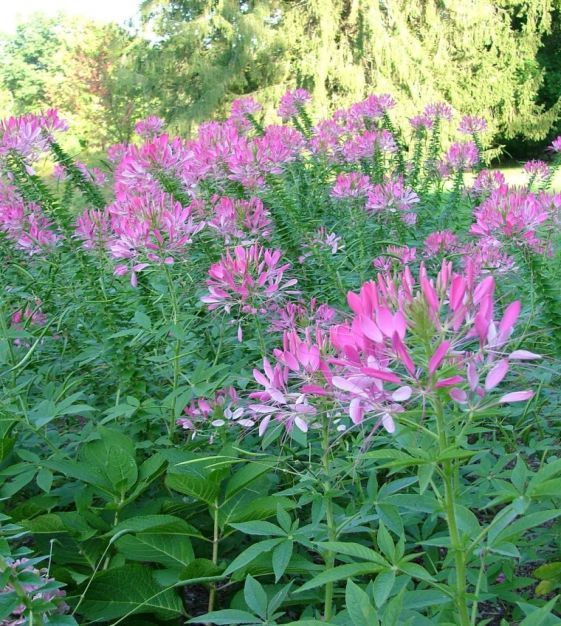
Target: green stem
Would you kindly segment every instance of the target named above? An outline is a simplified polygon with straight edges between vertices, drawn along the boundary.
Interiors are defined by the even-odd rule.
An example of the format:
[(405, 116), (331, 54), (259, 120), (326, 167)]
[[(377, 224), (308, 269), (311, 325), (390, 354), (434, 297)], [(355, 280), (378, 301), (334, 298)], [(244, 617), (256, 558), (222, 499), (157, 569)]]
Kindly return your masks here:
[[(175, 425), (177, 405), (177, 391), (179, 383), (181, 371), (180, 361), (181, 347), (181, 339), (176, 336), (173, 359), (173, 379), (171, 411), (170, 419), (168, 428), (170, 439), (174, 439)], [(168, 265), (164, 265), (170, 299), (172, 318), (174, 333), (178, 334), (179, 305), (175, 286)]]
[[(331, 487), (329, 477), (329, 425), (326, 417), (324, 418), (323, 431), (323, 451), (322, 460), (323, 470), (326, 478), (323, 485), (325, 494), (324, 498), (326, 513), (326, 520), (329, 541), (335, 541), (337, 537), (336, 525), (334, 519), (332, 498), (330, 492)], [(332, 581), (325, 585), (324, 604), (324, 620), (328, 622), (331, 620), (333, 613), (333, 607), (334, 585)], [(335, 555), (331, 550), (325, 553), (324, 561), (326, 570), (334, 569), (335, 561)]]
[[(218, 565), (219, 536), (219, 526), (218, 519), (219, 505), (218, 500), (215, 500), (213, 507), (213, 529), (212, 552), (212, 561), (214, 565)], [(215, 583), (211, 583), (210, 588), (208, 604), (208, 611), (209, 613), (214, 610), (217, 591)], [(212, 624), (208, 624), (208, 626), (212, 626)]]
[[(467, 603), (466, 553), (459, 531), (456, 516), (456, 499), (455, 474), (457, 469), (450, 459), (446, 459), (442, 464), (442, 471), (444, 486), (444, 504), (445, 512), (455, 564), (455, 601), (459, 626), (470, 626), (470, 620)], [(436, 398), (433, 402), (439, 439), (439, 450), (441, 457), (449, 446), (446, 423), (441, 401)]]

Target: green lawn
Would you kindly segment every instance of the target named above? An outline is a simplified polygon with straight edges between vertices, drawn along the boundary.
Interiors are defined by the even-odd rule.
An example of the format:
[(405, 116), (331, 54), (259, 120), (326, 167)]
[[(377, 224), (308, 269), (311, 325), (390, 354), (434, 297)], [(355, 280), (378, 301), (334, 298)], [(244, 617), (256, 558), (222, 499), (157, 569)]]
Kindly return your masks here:
[[(493, 168), (499, 170), (505, 175), (506, 181), (510, 184), (524, 186), (527, 184), (528, 178), (524, 171), (522, 166), (515, 165), (513, 166), (506, 165), (501, 167)], [(554, 177), (551, 188), (554, 191), (561, 191), (561, 170), (558, 170)]]

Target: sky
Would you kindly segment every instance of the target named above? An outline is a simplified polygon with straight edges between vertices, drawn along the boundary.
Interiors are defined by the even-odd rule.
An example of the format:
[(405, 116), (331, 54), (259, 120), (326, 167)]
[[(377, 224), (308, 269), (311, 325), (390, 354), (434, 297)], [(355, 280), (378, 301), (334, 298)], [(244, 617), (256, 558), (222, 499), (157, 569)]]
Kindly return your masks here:
[(31, 13), (40, 12), (50, 16), (56, 15), (58, 11), (106, 22), (114, 21), (120, 23), (137, 14), (141, 0), (0, 0), (0, 32), (14, 34), (17, 22), (24, 21)]

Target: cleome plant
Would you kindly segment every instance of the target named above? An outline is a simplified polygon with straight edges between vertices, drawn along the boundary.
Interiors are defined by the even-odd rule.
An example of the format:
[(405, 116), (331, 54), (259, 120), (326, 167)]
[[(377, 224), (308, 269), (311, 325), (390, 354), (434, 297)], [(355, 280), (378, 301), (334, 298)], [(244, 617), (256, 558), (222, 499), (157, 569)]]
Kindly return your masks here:
[[(234, 625), (535, 626), (560, 624), (561, 425), (558, 418), (561, 340), (561, 300), (559, 295), (561, 195), (551, 189), (561, 161), (561, 137), (550, 146), (548, 160), (525, 163), (526, 185), (512, 186), (490, 164), (485, 119), (457, 115), (446, 103), (431, 103), (403, 129), (392, 122), (393, 97), (377, 94), (317, 122), (306, 111), (311, 95), (299, 88), (281, 97), (278, 124), (266, 124), (259, 103), (249, 98), (234, 101), (228, 120), (204, 122), (192, 138), (173, 137), (155, 115), (138, 123), (132, 144), (111, 146), (100, 168), (83, 164), (65, 149), (66, 122), (53, 110), (0, 121), (0, 534), (0, 623), (9, 626), (135, 625)], [(461, 139), (449, 146), (443, 142), (456, 129)]]

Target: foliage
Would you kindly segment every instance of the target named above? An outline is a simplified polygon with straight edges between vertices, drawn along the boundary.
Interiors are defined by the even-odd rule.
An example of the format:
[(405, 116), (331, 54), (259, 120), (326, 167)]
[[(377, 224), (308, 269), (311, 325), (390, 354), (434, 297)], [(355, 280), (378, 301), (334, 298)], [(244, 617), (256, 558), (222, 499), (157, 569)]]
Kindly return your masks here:
[[(157, 624), (184, 623), (268, 625), (487, 624), (499, 613), (504, 624), (559, 624), (559, 597), (546, 596), (558, 587), (561, 465), (557, 408), (561, 336), (558, 289), (560, 196), (548, 191), (554, 171), (561, 165), (561, 137), (552, 143), (552, 164), (529, 161), (525, 187), (509, 187), (499, 173), (484, 169), (486, 120), (471, 115), (456, 120), (448, 104), (432, 103), (400, 130), (392, 118), (397, 107), (389, 94), (374, 95), (316, 123), (309, 113), (311, 94), (299, 88), (282, 96), (278, 111), (284, 123), (265, 124), (259, 102), (237, 99), (226, 122), (204, 122), (193, 139), (170, 136), (155, 115), (138, 123), (134, 142), (110, 148), (100, 170), (75, 161), (64, 146), (65, 121), (53, 110), (7, 118), (1, 124), (0, 253), (3, 298), (0, 304), (0, 456), (2, 619), (6, 624)], [(48, 157), (56, 164), (54, 176), (40, 177), (36, 167)], [(446, 143), (458, 128), (464, 140)]]

